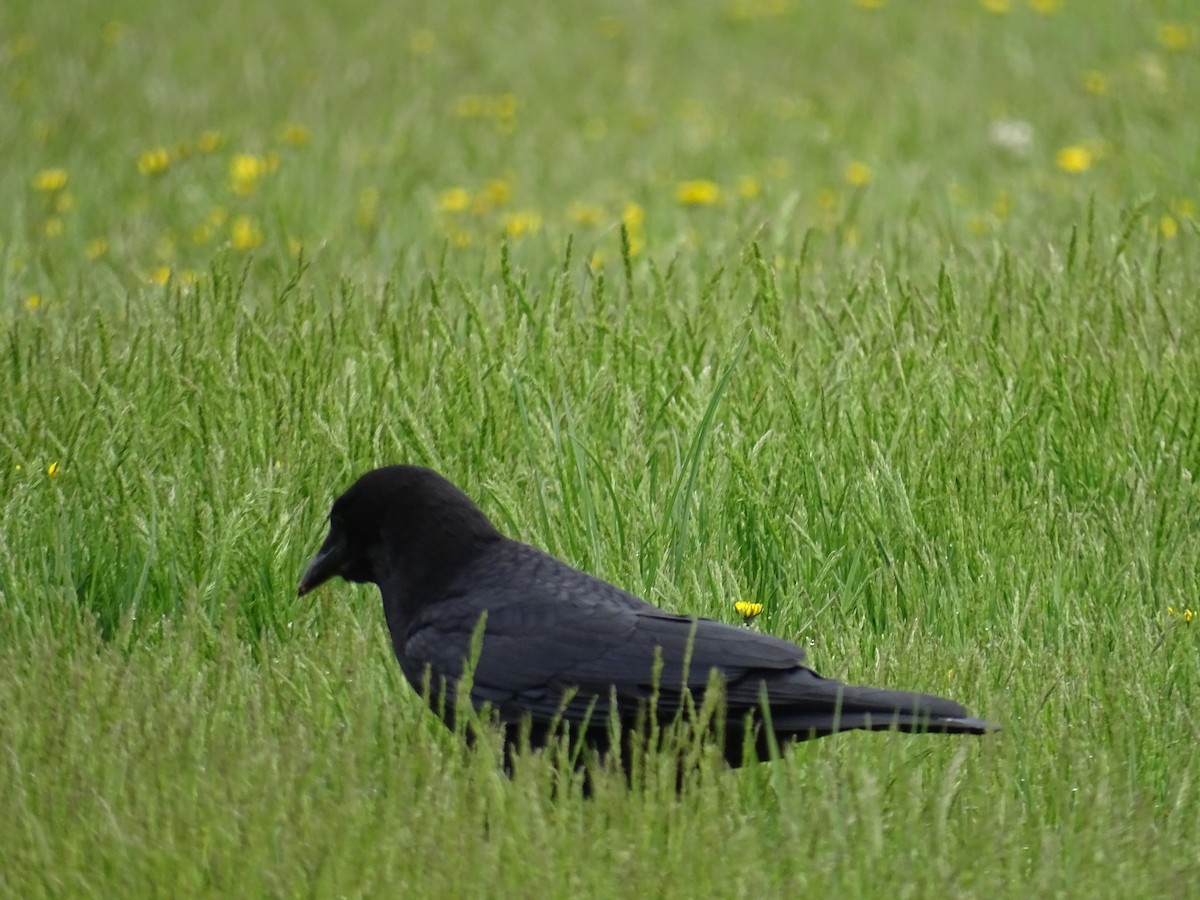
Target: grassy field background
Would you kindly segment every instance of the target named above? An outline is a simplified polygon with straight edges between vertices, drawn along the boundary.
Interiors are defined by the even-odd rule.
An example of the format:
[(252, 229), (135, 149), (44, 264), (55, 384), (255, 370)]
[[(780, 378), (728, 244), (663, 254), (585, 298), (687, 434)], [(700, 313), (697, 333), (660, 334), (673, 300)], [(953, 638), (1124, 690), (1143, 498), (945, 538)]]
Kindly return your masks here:
[[(486, 4), (15, 2), (0, 8), (0, 396), (0, 892), (5, 896), (784, 896), (1194, 896), (1200, 873), (1197, 767), (1200, 607), (1200, 361), (1196, 205), (1200, 198), (1200, 20), (1192, 2), (736, 0), (725, 3)], [(593, 800), (561, 786), (540, 757), (505, 780), (489, 747), (469, 752), (428, 718), (392, 660), (376, 591), (337, 584), (298, 600), (294, 589), (334, 496), (364, 469), (399, 460), (433, 465), (463, 486), (503, 529), (671, 609), (732, 621), (738, 598), (765, 603), (758, 626), (808, 645), (818, 670), (850, 681), (944, 692), (1006, 728), (986, 740), (851, 734), (802, 746), (785, 761), (737, 773), (708, 765), (679, 797), (665, 779), (631, 792), (601, 774)]]

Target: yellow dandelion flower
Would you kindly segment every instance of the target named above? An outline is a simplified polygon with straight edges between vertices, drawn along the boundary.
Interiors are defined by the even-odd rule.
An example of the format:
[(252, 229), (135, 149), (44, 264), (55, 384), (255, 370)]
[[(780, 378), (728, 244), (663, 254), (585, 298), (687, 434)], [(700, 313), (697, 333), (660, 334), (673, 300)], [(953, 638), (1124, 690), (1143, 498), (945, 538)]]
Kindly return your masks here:
[(483, 199), (490, 206), (501, 206), (510, 202), (512, 195), (512, 188), (511, 183), (504, 179), (492, 179), (487, 182), (479, 195), (479, 199)]
[(1195, 29), (1191, 26), (1176, 22), (1170, 22), (1159, 25), (1156, 31), (1157, 42), (1164, 48), (1173, 52), (1181, 52), (1187, 49), (1193, 44), (1195, 37)]
[(630, 202), (624, 208), (622, 214), (622, 222), (630, 232), (635, 231), (643, 227), (645, 219), (645, 212), (643, 207), (636, 203)]
[(739, 178), (737, 184), (737, 194), (744, 199), (750, 200), (758, 198), (761, 193), (761, 185), (758, 179), (751, 175), (744, 175)]
[(1011, 0), (980, 0), (981, 6), (989, 12), (996, 14), (1005, 14), (1011, 11)]
[(48, 218), (45, 222), (43, 229), (46, 237), (53, 238), (60, 237), (63, 233), (65, 228), (63, 218), (56, 216)]
[(437, 198), (437, 209), (442, 212), (453, 213), (463, 212), (469, 208), (471, 203), (471, 196), (468, 191), (460, 187), (453, 187), (442, 192)]
[(25, 303), (26, 308), (32, 311), (37, 309), (41, 304), (42, 301), (41, 296), (35, 293), (26, 298)]
[(311, 136), (309, 129), (303, 125), (293, 122), (286, 122), (278, 130), (277, 136), (281, 142), (293, 147), (301, 147), (305, 146), (310, 142)]
[(1172, 606), (1168, 606), (1167, 611), (1170, 618), (1188, 625), (1197, 617), (1197, 612), (1189, 608), (1176, 609)]
[(1050, 15), (1059, 12), (1063, 5), (1063, 0), (1027, 0), (1027, 5), (1034, 11), (1043, 15)]
[(599, 205), (576, 201), (570, 205), (567, 212), (568, 218), (573, 224), (584, 227), (597, 227), (604, 223), (606, 216), (604, 208)]
[(542, 224), (542, 216), (535, 210), (526, 209), (516, 211), (505, 218), (505, 232), (510, 238), (519, 239), (531, 234), (537, 233), (540, 229)]
[(170, 153), (166, 148), (160, 146), (143, 152), (139, 156), (137, 162), (138, 171), (143, 175), (152, 176), (162, 174), (169, 168), (171, 161)]
[(69, 177), (67, 170), (60, 168), (53, 168), (40, 171), (34, 178), (32, 183), (35, 190), (49, 193), (61, 191), (66, 187)]
[(205, 154), (211, 154), (217, 152), (224, 144), (224, 136), (220, 131), (214, 130), (206, 130), (200, 134), (196, 144), (198, 151)]
[(454, 248), (465, 248), (471, 246), (472, 242), (472, 236), (466, 229), (451, 226), (445, 233), (448, 241)]
[(681, 182), (676, 188), (675, 197), (680, 204), (687, 206), (703, 206), (716, 204), (720, 199), (720, 188), (714, 181), (703, 179)]
[(230, 184), (234, 193), (243, 196), (250, 194), (257, 190), (259, 181), (268, 172), (268, 162), (262, 157), (247, 153), (238, 153), (231, 159), (229, 170)]
[(60, 468), (59, 463), (56, 461), (50, 463), (47, 469), (47, 476), (52, 479), (57, 477), (60, 473)]
[(863, 162), (855, 160), (850, 162), (846, 167), (843, 173), (843, 177), (847, 183), (855, 187), (864, 187), (870, 182), (873, 174), (870, 166)]
[(412, 54), (418, 56), (429, 56), (437, 49), (437, 38), (435, 33), (428, 29), (419, 29), (412, 34), (409, 43), (409, 49)]
[(737, 614), (743, 617), (744, 622), (748, 624), (755, 618), (763, 612), (764, 606), (760, 603), (739, 600), (734, 603), (734, 609)]
[(509, 92), (498, 96), (493, 99), (491, 106), (491, 111), (494, 116), (501, 119), (509, 119), (513, 118), (517, 115), (519, 108), (519, 98), (513, 93)]
[(1087, 171), (1092, 166), (1094, 159), (1092, 151), (1084, 145), (1070, 145), (1062, 148), (1058, 151), (1055, 158), (1057, 166), (1064, 171), (1073, 174), (1079, 174)]
[(1177, 198), (1170, 202), (1169, 207), (1173, 215), (1179, 218), (1184, 219), (1191, 220), (1195, 218), (1197, 213), (1197, 205), (1193, 200), (1186, 198)]
[(1088, 70), (1084, 75), (1082, 79), (1082, 87), (1086, 92), (1095, 96), (1100, 96), (1106, 94), (1108, 90), (1108, 79), (1102, 72), (1095, 70)]
[(230, 226), (230, 242), (234, 249), (241, 251), (247, 251), (259, 247), (263, 242), (264, 237), (262, 229), (257, 220), (250, 216), (241, 215), (234, 218)]
[(607, 257), (602, 251), (596, 251), (589, 260), (589, 267), (592, 272), (598, 272), (603, 266)]
[(1177, 220), (1172, 216), (1168, 214), (1162, 216), (1159, 222), (1159, 231), (1162, 237), (1167, 240), (1171, 240), (1177, 237), (1179, 226)]
[(106, 255), (109, 246), (108, 241), (104, 238), (96, 238), (89, 241), (85, 246), (84, 252), (87, 259), (92, 260), (96, 260)]
[(149, 271), (146, 277), (149, 282), (155, 285), (161, 286), (166, 284), (170, 280), (172, 272), (171, 267), (163, 265), (154, 268)]

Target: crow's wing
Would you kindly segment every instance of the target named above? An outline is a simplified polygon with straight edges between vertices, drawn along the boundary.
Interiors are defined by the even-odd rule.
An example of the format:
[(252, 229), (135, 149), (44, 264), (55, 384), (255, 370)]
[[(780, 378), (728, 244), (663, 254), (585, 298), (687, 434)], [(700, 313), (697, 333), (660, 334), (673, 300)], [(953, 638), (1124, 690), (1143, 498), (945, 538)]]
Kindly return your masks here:
[(488, 616), (472, 684), (472, 700), (491, 703), (506, 718), (528, 713), (538, 722), (559, 715), (576, 722), (588, 714), (607, 716), (613, 692), (624, 710), (654, 693), (656, 660), (662, 659), (657, 681), (660, 713), (669, 715), (679, 708), (685, 689), (700, 697), (713, 669), (718, 669), (726, 682), (730, 711), (758, 706), (762, 683), (777, 682), (806, 681), (820, 694), (825, 707), (830, 704), (829, 682), (803, 666), (803, 650), (790, 642), (743, 628), (667, 613), (604, 581), (574, 569), (534, 548), (508, 542), (460, 573), (444, 600), (428, 605), (410, 626), (402, 647), (407, 671), (422, 671), (426, 666), (452, 684), (461, 677), (473, 634), (484, 611)]

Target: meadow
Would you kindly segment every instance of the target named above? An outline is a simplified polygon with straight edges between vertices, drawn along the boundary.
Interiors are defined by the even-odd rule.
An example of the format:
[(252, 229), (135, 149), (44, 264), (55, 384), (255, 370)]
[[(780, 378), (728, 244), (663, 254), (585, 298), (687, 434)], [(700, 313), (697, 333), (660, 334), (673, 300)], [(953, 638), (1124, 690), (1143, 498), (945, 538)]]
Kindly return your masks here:
[[(1200, 234), (1200, 15), (1188, 0), (728, 0), (698, 3), (439, 3), (15, 0), (0, 7), (0, 396), (0, 895), (11, 897), (215, 896), (880, 897), (1195, 897), (1199, 880), (1200, 488)], [(468, 750), (428, 715), (393, 660), (375, 589), (336, 583), (298, 599), (295, 588), (334, 497), (364, 470), (394, 461), (432, 465), (464, 488), (502, 529), (670, 609), (735, 622), (735, 600), (764, 604), (755, 626), (806, 645), (817, 671), (848, 681), (941, 692), (1005, 727), (986, 739), (856, 733), (800, 745), (784, 760), (736, 772), (707, 761), (681, 792), (655, 776), (632, 789), (603, 771), (589, 800), (539, 755), (505, 778), (490, 745)]]

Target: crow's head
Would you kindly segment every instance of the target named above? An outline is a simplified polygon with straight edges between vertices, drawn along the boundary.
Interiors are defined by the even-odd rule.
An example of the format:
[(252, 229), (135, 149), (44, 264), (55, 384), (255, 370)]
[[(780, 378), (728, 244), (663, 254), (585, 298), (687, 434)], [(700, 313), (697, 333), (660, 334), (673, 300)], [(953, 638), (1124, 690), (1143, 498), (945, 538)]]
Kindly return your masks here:
[(335, 501), (329, 515), (329, 533), (300, 581), (299, 592), (302, 596), (336, 575), (353, 582), (374, 582), (382, 587), (385, 581), (410, 589), (427, 586), (430, 581), (451, 576), (456, 567), (479, 551), (480, 547), (500, 538), (500, 534), (467, 495), (434, 471), (416, 466), (396, 465), (367, 472)]

